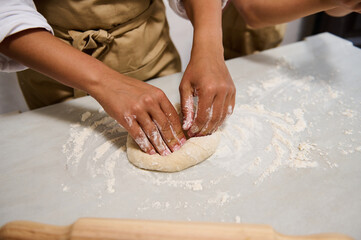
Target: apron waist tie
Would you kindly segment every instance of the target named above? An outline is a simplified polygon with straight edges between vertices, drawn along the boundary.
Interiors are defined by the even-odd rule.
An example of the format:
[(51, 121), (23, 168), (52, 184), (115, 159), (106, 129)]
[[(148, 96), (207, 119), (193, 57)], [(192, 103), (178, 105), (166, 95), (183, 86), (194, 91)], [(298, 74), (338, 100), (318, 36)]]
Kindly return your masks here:
[(53, 27), (55, 32), (59, 37), (64, 39), (68, 39), (72, 46), (96, 58), (100, 58), (101, 56), (106, 54), (109, 50), (110, 46), (114, 39), (121, 36), (126, 33), (135, 29), (146, 22), (152, 14), (154, 10), (154, 1), (151, 1), (150, 5), (146, 10), (136, 17), (126, 22), (122, 23), (115, 27), (111, 29), (107, 30), (102, 29), (81, 31), (82, 30), (69, 30), (63, 29), (59, 27)]
[(98, 30), (90, 30), (83, 32), (81, 32), (73, 30), (69, 30), (68, 32), (72, 39), (73, 39), (72, 44), (73, 47), (96, 58), (98, 58), (102, 55), (108, 52), (110, 43), (114, 40), (114, 36), (102, 29)]

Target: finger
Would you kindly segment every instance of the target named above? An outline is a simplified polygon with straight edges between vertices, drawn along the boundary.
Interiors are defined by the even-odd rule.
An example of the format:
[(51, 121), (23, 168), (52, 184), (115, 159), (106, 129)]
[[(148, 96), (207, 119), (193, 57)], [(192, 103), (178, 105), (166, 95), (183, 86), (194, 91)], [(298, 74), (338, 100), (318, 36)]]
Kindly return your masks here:
[[(183, 132), (178, 114), (172, 104), (168, 101), (164, 101), (161, 103), (161, 107), (160, 112), (164, 114), (156, 114), (155, 119), (157, 119), (157, 124), (159, 125), (158, 127), (163, 135), (163, 138), (166, 139), (167, 144), (169, 148), (173, 151), (175, 151), (185, 144), (186, 140), (186, 138)], [(165, 116), (165, 118), (164, 119), (160, 119), (161, 123), (157, 118), (162, 117)]]
[(140, 127), (141, 127), (151, 143), (158, 153), (163, 156), (169, 155), (171, 153), (169, 149), (163, 139), (156, 125), (152, 120), (150, 116), (146, 113), (145, 113), (138, 117), (137, 121)]
[(205, 126), (208, 121), (210, 121), (213, 115), (213, 108), (212, 104), (214, 99), (214, 94), (209, 94), (207, 97), (207, 95), (203, 93), (199, 93), (199, 97), (197, 110), (195, 114), (196, 115), (194, 121), (194, 122), (191, 127), (188, 131), (188, 135), (191, 137), (196, 136), (204, 126)]
[(215, 130), (219, 128), (226, 120), (230, 116), (232, 115), (235, 103), (235, 95), (234, 94), (227, 96), (225, 103), (225, 107), (224, 107), (222, 116), (220, 121), (217, 125), (217, 128)]
[(194, 117), (194, 107), (193, 96), (193, 92), (192, 88), (190, 84), (186, 85), (184, 85), (180, 86), (181, 106), (181, 108), (183, 116), (183, 130), (190, 130), (188, 129), (192, 126)]
[[(164, 142), (171, 151), (173, 152), (179, 149), (182, 145), (180, 138), (176, 133), (173, 127), (165, 114), (161, 109), (156, 110), (152, 109), (151, 116), (161, 135)], [(180, 123), (178, 123), (179, 125), (180, 127)], [(173, 114), (168, 114), (171, 115)]]
[(200, 132), (197, 136), (202, 136), (211, 134), (216, 127), (219, 126), (216, 124), (221, 121), (222, 115), (224, 111), (223, 109), (225, 108), (224, 103), (225, 105), (225, 100), (226, 96), (217, 95), (215, 98), (213, 103), (212, 104), (212, 109), (209, 113), (209, 118), (208, 120)]
[(152, 155), (157, 153), (156, 152), (154, 148), (148, 139), (146, 135), (135, 119), (135, 116), (125, 116), (124, 119), (125, 119), (125, 123), (121, 123), (128, 131), (128, 132), (134, 140), (138, 145), (142, 151)]

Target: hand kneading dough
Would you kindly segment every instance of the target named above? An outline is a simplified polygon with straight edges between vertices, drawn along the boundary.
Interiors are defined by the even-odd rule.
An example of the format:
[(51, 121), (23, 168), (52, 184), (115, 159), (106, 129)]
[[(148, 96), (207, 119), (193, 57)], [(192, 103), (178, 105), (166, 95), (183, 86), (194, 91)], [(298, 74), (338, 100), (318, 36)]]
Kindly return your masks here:
[(180, 171), (195, 165), (205, 160), (212, 155), (215, 151), (219, 143), (220, 139), (220, 132), (216, 132), (211, 135), (202, 137), (196, 137), (188, 139), (187, 141), (179, 150), (172, 153), (167, 156), (162, 156), (158, 154), (150, 155), (141, 151), (139, 147), (128, 133), (127, 142), (127, 150), (128, 160), (133, 164), (138, 167), (143, 169), (150, 170), (165, 172), (175, 172)]

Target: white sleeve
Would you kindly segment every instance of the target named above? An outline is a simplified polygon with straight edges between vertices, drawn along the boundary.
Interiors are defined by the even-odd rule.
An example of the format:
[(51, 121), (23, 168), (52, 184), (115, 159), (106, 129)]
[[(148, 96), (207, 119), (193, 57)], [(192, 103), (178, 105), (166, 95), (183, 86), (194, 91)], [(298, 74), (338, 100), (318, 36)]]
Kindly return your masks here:
[[(189, 19), (187, 15), (183, 4), (183, 0), (168, 0), (169, 2), (170, 7), (175, 11), (176, 14), (186, 19)], [(228, 1), (229, 0), (219, 0), (222, 1), (222, 9), (225, 6)]]
[[(0, 41), (1, 42), (7, 37), (11, 35), (27, 29), (38, 28), (43, 28), (52, 33), (53, 35), (53, 30), (47, 22), (45, 18), (37, 11), (35, 6), (32, 0), (0, 0)], [(26, 67), (19, 63), (9, 58), (2, 54), (0, 54), (0, 71), (11, 72), (18, 71), (26, 69)]]

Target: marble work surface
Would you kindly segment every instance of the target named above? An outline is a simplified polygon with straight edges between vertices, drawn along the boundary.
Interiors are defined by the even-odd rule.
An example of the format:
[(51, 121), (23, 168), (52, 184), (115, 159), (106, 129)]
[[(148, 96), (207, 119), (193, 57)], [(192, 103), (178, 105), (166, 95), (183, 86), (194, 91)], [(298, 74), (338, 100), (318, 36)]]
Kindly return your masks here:
[[(138, 169), (127, 161), (125, 147), (126, 133), (113, 119), (109, 118), (96, 101), (90, 97), (86, 97), (30, 112), (0, 118), (0, 224), (15, 220), (29, 220), (52, 224), (67, 225), (82, 217), (93, 217), (249, 223), (268, 224), (283, 234), (307, 234), (325, 232), (340, 232), (361, 240), (361, 76), (361, 51), (346, 41), (326, 33), (309, 38), (304, 41), (226, 62), (237, 87), (237, 99), (234, 113), (222, 128), (222, 140), (215, 154), (205, 162), (179, 173), (165, 173), (149, 172)], [(173, 102), (178, 102), (178, 87), (182, 74), (175, 74), (148, 82), (163, 89)]]

